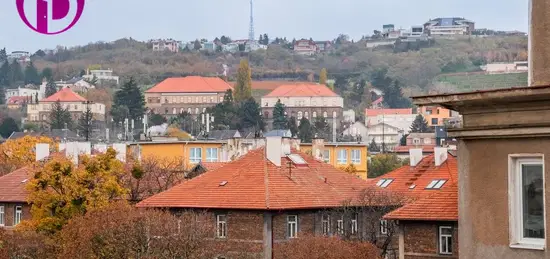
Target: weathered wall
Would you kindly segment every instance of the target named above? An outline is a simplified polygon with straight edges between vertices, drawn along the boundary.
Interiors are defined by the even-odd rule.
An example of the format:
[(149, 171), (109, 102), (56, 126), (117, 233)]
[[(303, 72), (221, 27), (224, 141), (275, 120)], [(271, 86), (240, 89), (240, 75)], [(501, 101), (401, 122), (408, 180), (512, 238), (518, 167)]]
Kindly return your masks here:
[[(404, 225), (404, 245), (405, 259), (416, 259), (439, 258), (458, 258), (458, 227), (456, 222), (418, 222), (409, 221), (400, 223)], [(439, 255), (439, 251), (438, 236), (439, 226), (453, 226), (453, 255)]]
[[(550, 168), (550, 151), (548, 147), (550, 143), (550, 137), (545, 138), (518, 138), (471, 140), (461, 140), (458, 147), (459, 171), (459, 223), (460, 227), (459, 240), (460, 258), (513, 259), (550, 258), (549, 250), (543, 251), (520, 249), (513, 249), (509, 247), (508, 184), (508, 155), (523, 153), (541, 153), (545, 155), (545, 168)], [(545, 199), (550, 200), (550, 192), (547, 191)], [(549, 179), (548, 169), (545, 173), (545, 178)], [(545, 185), (546, 190), (550, 188), (547, 181)], [(550, 214), (548, 212), (546, 222), (548, 222)], [(549, 233), (547, 229), (546, 237)]]
[(550, 65), (550, 48), (548, 47), (550, 44), (550, 0), (530, 0), (531, 6), (529, 36), (529, 43), (530, 47), (529, 52), (529, 74), (530, 72), (529, 81), (529, 85), (550, 85)]
[(23, 208), (22, 220), (27, 220), (31, 219), (30, 207), (28, 204), (12, 203), (0, 203), (0, 206), (4, 206), (4, 221), (5, 227), (12, 227), (14, 223), (15, 207), (18, 206), (22, 206)]

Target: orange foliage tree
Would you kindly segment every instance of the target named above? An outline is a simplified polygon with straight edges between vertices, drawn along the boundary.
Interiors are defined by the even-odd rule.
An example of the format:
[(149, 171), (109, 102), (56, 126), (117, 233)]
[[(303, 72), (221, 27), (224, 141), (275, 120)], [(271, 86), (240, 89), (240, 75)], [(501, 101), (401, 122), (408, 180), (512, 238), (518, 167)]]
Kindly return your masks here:
[(0, 176), (11, 172), (15, 170), (31, 164), (35, 161), (35, 154), (34, 149), (37, 143), (42, 143), (53, 144), (54, 142), (53, 140), (47, 137), (39, 137), (25, 136), (25, 137), (12, 140), (8, 140), (0, 145)]
[(381, 257), (377, 256), (379, 252), (377, 248), (371, 244), (363, 242), (351, 241), (347, 241), (337, 237), (311, 236), (303, 236), (286, 243), (275, 244), (274, 251), (275, 251), (274, 258), (279, 259), (334, 259), (355, 258), (376, 259)]

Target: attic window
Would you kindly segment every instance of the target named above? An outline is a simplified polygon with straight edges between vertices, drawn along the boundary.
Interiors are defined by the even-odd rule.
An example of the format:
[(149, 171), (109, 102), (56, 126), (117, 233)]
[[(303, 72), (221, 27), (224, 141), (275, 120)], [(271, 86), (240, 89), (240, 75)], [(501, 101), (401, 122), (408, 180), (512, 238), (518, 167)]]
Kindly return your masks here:
[(304, 166), (308, 164), (307, 163), (300, 155), (296, 154), (291, 154), (287, 156), (292, 162), (292, 163), (296, 165), (300, 165)]
[(391, 182), (393, 182), (393, 179), (382, 179), (378, 181), (376, 185), (382, 188), (384, 188), (388, 187)]
[(29, 180), (27, 179), (25, 179), (21, 181), (21, 183), (25, 183)]
[(445, 184), (447, 180), (434, 180), (425, 188), (428, 189), (439, 189)]
[(223, 181), (218, 185), (220, 186), (224, 186), (229, 182), (227, 181)]
[(414, 185), (410, 185), (409, 188), (409, 189), (413, 189), (417, 186), (413, 184)]

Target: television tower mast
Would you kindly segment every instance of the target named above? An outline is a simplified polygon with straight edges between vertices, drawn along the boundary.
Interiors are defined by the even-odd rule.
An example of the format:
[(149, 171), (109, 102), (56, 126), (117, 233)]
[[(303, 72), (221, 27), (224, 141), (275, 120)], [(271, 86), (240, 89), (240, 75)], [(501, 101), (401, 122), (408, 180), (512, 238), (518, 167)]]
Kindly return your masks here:
[(250, 0), (250, 20), (249, 37), (249, 41), (255, 41), (254, 25), (253, 12), (253, 0)]

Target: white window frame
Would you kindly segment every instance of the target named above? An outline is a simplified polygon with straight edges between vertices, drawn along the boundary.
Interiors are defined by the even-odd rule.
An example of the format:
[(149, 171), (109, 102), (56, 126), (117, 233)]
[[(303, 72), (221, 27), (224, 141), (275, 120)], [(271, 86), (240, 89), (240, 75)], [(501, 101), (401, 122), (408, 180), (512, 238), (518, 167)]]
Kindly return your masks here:
[(326, 163), (330, 163), (330, 151), (329, 149), (325, 149), (324, 151), (323, 149), (323, 161)]
[(322, 217), (321, 228), (322, 226), (322, 234), (326, 236), (330, 235), (330, 215), (326, 214), (323, 214)]
[(219, 238), (227, 238), (227, 215), (225, 214), (219, 214), (217, 215), (216, 216), (216, 237)]
[[(218, 162), (218, 148), (207, 148), (206, 151), (206, 162)], [(212, 151), (214, 151), (215, 149), (215, 156), (212, 156)]]
[(298, 228), (298, 216), (296, 215), (288, 215), (287, 218), (287, 224), (288, 234), (288, 238), (297, 238)]
[[(453, 245), (453, 240), (452, 242), (453, 236), (453, 227), (451, 226), (441, 226), (439, 227), (438, 240), (439, 250), (439, 254), (444, 255), (452, 255)], [(451, 230), (451, 234), (443, 234), (442, 231), (444, 229), (449, 229)], [(446, 244), (447, 249), (445, 252), (443, 249), (443, 242), (447, 243)], [(450, 252), (449, 250), (450, 247)]]
[(380, 234), (383, 235), (387, 235), (388, 233), (388, 221), (384, 219), (382, 219), (379, 221), (380, 227)]
[(354, 213), (353, 216), (353, 218), (351, 220), (351, 234), (355, 234), (358, 233), (358, 213)]
[[(200, 163), (202, 160), (202, 148), (200, 147), (193, 147), (191, 148), (190, 149), (190, 154), (189, 159), (190, 163)], [(196, 151), (198, 150), (199, 151), (198, 155), (198, 157)]]
[[(522, 191), (522, 179), (520, 169), (522, 164), (542, 164), (542, 177), (543, 181), (542, 186), (545, 187), (545, 175), (544, 154), (509, 154), (508, 187), (509, 209), (509, 227), (510, 231), (509, 235), (511, 248), (541, 250), (545, 250), (546, 238), (523, 238), (523, 214)], [(543, 208), (545, 208), (543, 219), (545, 233), (547, 229), (546, 214), (546, 199), (544, 194), (543, 197)], [(546, 193), (545, 189), (543, 192)]]
[(388, 187), (393, 181), (393, 179), (380, 179), (377, 183), (376, 185), (379, 187), (384, 188)]
[(5, 208), (2, 204), (0, 207), (0, 226), (5, 226)]
[[(340, 164), (347, 164), (347, 150), (345, 149), (340, 149), (339, 151), (338, 149), (337, 156), (337, 163)], [(343, 153), (344, 157), (342, 158), (341, 156)]]
[(352, 151), (351, 149), (351, 162), (354, 164), (360, 164), (361, 162), (361, 150), (357, 149), (353, 149)]
[(14, 211), (14, 226), (19, 224), (21, 222), (23, 214), (22, 207), (23, 206), (15, 206)]
[(337, 233), (340, 235), (344, 235), (344, 219), (342, 215), (337, 221)]

